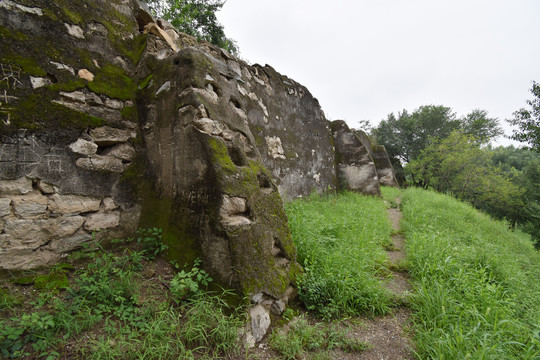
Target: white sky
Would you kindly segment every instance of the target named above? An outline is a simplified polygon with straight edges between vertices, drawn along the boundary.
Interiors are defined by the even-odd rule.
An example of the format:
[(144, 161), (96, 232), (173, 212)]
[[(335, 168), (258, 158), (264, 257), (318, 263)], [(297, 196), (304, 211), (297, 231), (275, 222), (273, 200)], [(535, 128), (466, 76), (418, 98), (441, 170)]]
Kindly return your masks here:
[[(509, 134), (509, 126), (503, 120), (512, 117), (512, 112), (526, 106), (526, 100), (532, 98), (530, 91), (533, 80), (540, 82), (540, 0), (228, 0), (217, 15), (227, 36), (237, 41), (242, 57), (251, 64), (268, 64), (281, 73), (306, 86), (317, 99), (330, 120), (343, 119), (352, 127), (358, 127), (358, 120), (369, 120), (376, 125), (390, 113), (405, 109), (412, 111), (422, 105), (442, 105), (450, 107), (461, 117), (476, 108), (487, 110), (490, 116), (499, 118)], [(498, 143), (509, 144), (508, 140), (501, 139)]]

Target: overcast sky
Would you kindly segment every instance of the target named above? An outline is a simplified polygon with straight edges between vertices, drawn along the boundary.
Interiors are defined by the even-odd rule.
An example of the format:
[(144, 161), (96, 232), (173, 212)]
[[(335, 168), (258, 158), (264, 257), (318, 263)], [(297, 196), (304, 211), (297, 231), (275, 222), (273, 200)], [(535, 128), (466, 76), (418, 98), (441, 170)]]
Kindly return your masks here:
[[(530, 91), (533, 80), (540, 82), (540, 0), (301, 0), (228, 0), (217, 16), (224, 26), (227, 36), (237, 41), (242, 58), (252, 64), (269, 64), (279, 72), (306, 86), (317, 99), (330, 120), (343, 119), (352, 127), (358, 127), (358, 120), (369, 120), (375, 125), (390, 114), (406, 109), (412, 111), (422, 105), (442, 105), (451, 107), (460, 117), (477, 108), (487, 110), (490, 116), (499, 118), (509, 133), (509, 127), (503, 120), (512, 117), (513, 112), (526, 105), (526, 100), (532, 98)], [(510, 144), (503, 140), (498, 143)]]

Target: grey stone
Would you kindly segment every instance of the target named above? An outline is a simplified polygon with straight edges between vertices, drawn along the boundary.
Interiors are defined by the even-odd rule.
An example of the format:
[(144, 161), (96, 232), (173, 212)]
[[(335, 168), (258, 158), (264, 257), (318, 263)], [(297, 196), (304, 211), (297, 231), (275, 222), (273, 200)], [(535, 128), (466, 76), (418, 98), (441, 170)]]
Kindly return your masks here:
[(262, 292), (259, 292), (251, 297), (251, 302), (257, 304), (258, 304), (262, 303), (264, 295)]
[(55, 191), (54, 186), (43, 181), (39, 180), (37, 183), (37, 188), (44, 194), (53, 194)]
[(101, 203), (101, 207), (103, 211), (109, 211), (114, 210), (118, 208), (118, 206), (111, 197), (107, 197), (103, 199)]
[(118, 144), (103, 151), (102, 155), (107, 156), (111, 156), (116, 158), (120, 160), (128, 161), (128, 162), (133, 160), (136, 154), (135, 150), (132, 146), (127, 143), (121, 143), (123, 144)]
[(67, 195), (53, 194), (49, 199), (49, 204), (48, 206), (51, 211), (58, 214), (77, 214), (82, 213), (93, 212), (98, 211), (100, 207), (101, 199), (96, 198), (87, 196), (75, 195)]
[(197, 129), (205, 133), (213, 135), (219, 135), (223, 132), (224, 128), (223, 124), (217, 121), (207, 118), (200, 118), (202, 119), (195, 120), (193, 123)]
[(108, 156), (94, 155), (87, 158), (80, 158), (76, 160), (76, 165), (81, 168), (86, 170), (95, 171), (100, 171), (118, 173), (122, 173), (125, 168), (121, 160), (112, 156)]
[(5, 8), (8, 10), (22, 11), (23, 12), (36, 15), (41, 16), (43, 15), (43, 11), (41, 8), (35, 7), (30, 7), (18, 4), (10, 0), (2, 0), (0, 3), (0, 7)]
[(104, 126), (90, 130), (90, 135), (96, 144), (100, 146), (108, 146), (128, 141), (130, 137), (130, 131), (114, 128), (108, 126)]
[(254, 338), (256, 342), (261, 341), (265, 335), (271, 323), (270, 316), (268, 312), (264, 307), (260, 305), (256, 305), (250, 309), (250, 313), (252, 332)]
[(284, 302), (281, 300), (278, 300), (274, 301), (271, 307), (271, 310), (274, 315), (281, 316), (285, 310), (286, 306)]
[(83, 224), (85, 220), (83, 216), (64, 216), (55, 219), (51, 219), (44, 225), (46, 226), (44, 229), (51, 237), (56, 238), (62, 238), (70, 236), (74, 234)]
[(0, 217), (3, 217), (11, 214), (11, 198), (0, 198)]
[(68, 32), (70, 35), (80, 39), (84, 39), (84, 33), (83, 29), (79, 26), (66, 23), (64, 24), (68, 31)]
[(34, 191), (24, 195), (12, 196), (12, 204), (15, 214), (20, 217), (26, 219), (32, 219), (46, 216), (46, 214), (48, 203), (48, 198), (44, 196), (38, 191)]
[(379, 181), (376, 168), (372, 158), (360, 138), (356, 135), (355, 131), (350, 129), (344, 121), (340, 120), (336, 120), (331, 123), (331, 128), (335, 141), (335, 147), (337, 162), (337, 173), (339, 189), (360, 192), (365, 194), (376, 195), (380, 195)]
[(51, 85), (53, 83), (47, 78), (34, 77), (30, 76), (30, 80), (31, 84), (34, 89), (39, 88), (45, 86)]
[(265, 138), (268, 149), (268, 155), (269, 155), (274, 159), (286, 159), (282, 145), (281, 139), (279, 137), (275, 136), (266, 136)]
[(92, 241), (93, 239), (92, 235), (81, 231), (76, 233), (71, 236), (52, 240), (48, 247), (52, 251), (58, 254), (62, 254), (76, 250), (82, 247), (84, 243)]
[(32, 180), (26, 177), (22, 177), (16, 180), (0, 180), (0, 195), (12, 195), (25, 194), (30, 192), (33, 190), (32, 185)]
[(98, 145), (93, 142), (85, 140), (81, 138), (80, 137), (77, 141), (69, 145), (69, 148), (75, 153), (88, 156), (89, 155), (95, 155), (98, 149)]
[(237, 227), (246, 226), (251, 224), (251, 220), (246, 217), (247, 210), (246, 199), (238, 197), (234, 197), (224, 196), (223, 199), (222, 205), (219, 212), (221, 219), (222, 224), (233, 227)]
[(84, 226), (85, 230), (91, 231), (111, 228), (119, 226), (120, 218), (119, 212), (105, 212), (103, 213), (96, 213), (88, 215), (85, 222)]

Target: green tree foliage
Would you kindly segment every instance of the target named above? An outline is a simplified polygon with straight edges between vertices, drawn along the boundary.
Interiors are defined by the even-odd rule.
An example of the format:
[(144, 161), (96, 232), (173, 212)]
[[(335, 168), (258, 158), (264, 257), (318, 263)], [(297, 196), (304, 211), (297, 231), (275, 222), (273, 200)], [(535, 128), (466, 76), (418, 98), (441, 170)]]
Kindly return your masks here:
[(225, 2), (220, 0), (142, 0), (147, 3), (156, 16), (166, 19), (179, 31), (196, 37), (200, 40), (206, 41), (225, 49), (237, 56), (239, 52), (235, 41), (226, 37), (223, 26), (218, 21), (216, 17), (216, 12), (221, 9)]
[(512, 146), (508, 147), (499, 147), (493, 150), (493, 162), (512, 178), (513, 182), (524, 189), (523, 201), (524, 206), (516, 218), (516, 227), (530, 234), (537, 247), (540, 247), (540, 153), (536, 152), (532, 152), (525, 149), (517, 149)]
[(523, 108), (513, 113), (514, 118), (508, 121), (512, 124), (518, 126), (518, 131), (513, 134), (511, 138), (518, 141), (528, 143), (531, 149), (540, 152), (540, 83), (533, 82), (531, 92), (535, 98), (527, 101), (530, 109)]
[(503, 133), (496, 118), (488, 118), (488, 113), (484, 110), (474, 110), (463, 118), (457, 118), (456, 114), (449, 107), (429, 105), (421, 107), (410, 114), (405, 110), (396, 116), (392, 113), (375, 128), (372, 133), (378, 143), (384, 145), (395, 166), (401, 163), (407, 163), (417, 158), (424, 149), (435, 139), (443, 139), (447, 137), (454, 131), (458, 130), (466, 134), (474, 136), (476, 142), (484, 144)]
[(446, 139), (431, 142), (423, 151), (418, 158), (408, 163), (405, 169), (412, 183), (425, 188), (433, 188), (440, 192), (448, 192), (458, 198), (466, 201), (498, 218), (505, 218), (514, 223), (524, 206), (523, 199), (524, 190), (512, 181), (511, 177), (493, 164), (491, 150), (480, 147), (478, 139), (454, 130)]

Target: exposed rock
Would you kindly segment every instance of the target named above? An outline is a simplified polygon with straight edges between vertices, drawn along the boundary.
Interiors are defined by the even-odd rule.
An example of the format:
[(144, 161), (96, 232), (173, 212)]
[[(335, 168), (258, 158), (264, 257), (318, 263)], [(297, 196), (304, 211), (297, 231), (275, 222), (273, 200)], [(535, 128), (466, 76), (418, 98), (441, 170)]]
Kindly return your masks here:
[(10, 10), (20, 11), (35, 15), (42, 16), (44, 11), (40, 8), (36, 7), (30, 7), (19, 4), (16, 3), (10, 0), (2, 0), (1, 4), (0, 2), (0, 7)]
[(118, 206), (111, 197), (107, 197), (102, 200), (101, 207), (103, 211), (109, 211), (114, 210), (118, 208)]
[(251, 220), (247, 217), (248, 211), (245, 199), (238, 197), (234, 197), (224, 196), (222, 205), (220, 209), (221, 222), (225, 225), (235, 227), (242, 226), (246, 226), (250, 224)]
[(277, 300), (272, 304), (271, 309), (271, 310), (274, 315), (281, 316), (285, 310), (286, 308), (286, 307), (285, 303), (281, 300)]
[(31, 219), (38, 218), (46, 216), (46, 214), (48, 203), (48, 198), (44, 196), (38, 191), (34, 191), (25, 195), (13, 196), (12, 201), (14, 212), (18, 217), (26, 219)]
[(78, 249), (82, 247), (84, 243), (92, 241), (93, 239), (92, 235), (85, 232), (80, 231), (70, 236), (52, 240), (48, 247), (51, 251), (57, 254), (62, 254), (70, 252)]
[(94, 80), (95, 75), (87, 69), (80, 69), (78, 72), (79, 79), (80, 78), (91, 82), (92, 81)]
[(31, 75), (30, 80), (31, 84), (34, 89), (39, 88), (45, 86), (51, 85), (52, 84), (51, 80), (47, 78), (33, 77)]
[(97, 213), (91, 214), (87, 216), (86, 221), (84, 225), (85, 230), (92, 231), (111, 228), (119, 226), (120, 220), (120, 216), (119, 212), (104, 212), (102, 213)]
[(79, 138), (77, 141), (69, 145), (69, 148), (74, 152), (78, 154), (85, 155), (95, 155), (98, 149), (98, 145), (93, 142)]
[(267, 310), (261, 305), (256, 305), (250, 309), (250, 313), (252, 332), (254, 338), (256, 342), (261, 341), (265, 335), (271, 323), (270, 316)]
[(68, 32), (70, 35), (80, 39), (84, 39), (84, 32), (82, 28), (77, 25), (74, 25), (66, 23), (64, 24), (68, 31)]
[(379, 181), (381, 185), (386, 186), (399, 187), (395, 174), (394, 169), (389, 158), (385, 148), (381, 145), (376, 145), (372, 147), (373, 151), (373, 159), (375, 163), (379, 176)]
[(130, 131), (114, 128), (107, 126), (96, 128), (90, 130), (90, 135), (93, 140), (97, 145), (102, 146), (110, 146), (115, 144), (122, 143), (126, 142), (130, 137)]
[(79, 167), (91, 171), (100, 171), (118, 173), (122, 173), (125, 168), (121, 160), (115, 157), (109, 156), (94, 155), (87, 158), (81, 158), (77, 159), (76, 164)]
[(49, 199), (49, 208), (53, 213), (62, 214), (77, 214), (82, 213), (93, 212), (98, 211), (100, 206), (101, 200), (97, 198), (87, 196), (73, 195), (67, 195), (53, 194)]
[(33, 189), (32, 184), (32, 180), (26, 177), (22, 177), (16, 180), (0, 180), (0, 195), (10, 195), (25, 194), (31, 192)]
[(337, 174), (339, 183), (340, 190), (350, 190), (373, 195), (380, 194), (379, 181), (375, 164), (368, 151), (357, 136), (354, 131), (350, 130), (344, 121), (340, 120), (336, 120), (331, 123), (331, 127), (335, 142), (337, 170)]
[(268, 148), (268, 155), (269, 155), (274, 159), (286, 159), (280, 138), (276, 136), (266, 136), (265, 138)]
[(11, 213), (11, 205), (10, 207), (11, 202), (11, 198), (0, 198), (0, 217), (1, 217), (12, 214)]
[(104, 150), (102, 154), (105, 156), (111, 156), (116, 158), (120, 160), (128, 161), (128, 162), (133, 160), (136, 154), (135, 149), (130, 145), (126, 143), (122, 143), (111, 147)]
[(37, 183), (37, 188), (44, 194), (53, 194), (55, 191), (54, 186), (43, 181), (39, 180)]

